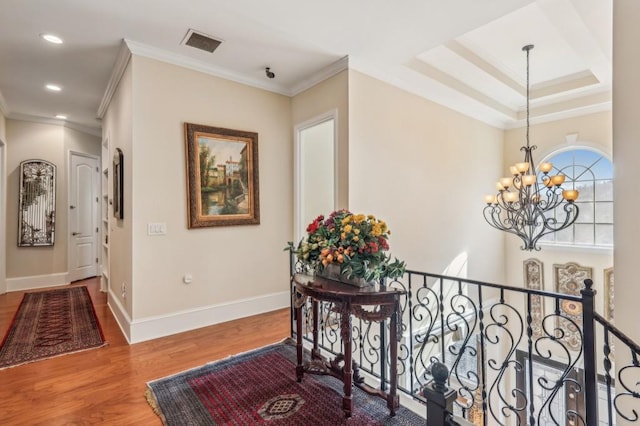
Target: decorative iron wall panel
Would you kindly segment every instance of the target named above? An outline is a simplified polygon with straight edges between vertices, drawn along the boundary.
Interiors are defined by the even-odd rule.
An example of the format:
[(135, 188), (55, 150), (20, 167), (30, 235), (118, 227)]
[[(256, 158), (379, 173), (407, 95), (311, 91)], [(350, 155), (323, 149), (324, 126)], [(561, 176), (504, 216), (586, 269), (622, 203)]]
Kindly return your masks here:
[[(580, 290), (584, 288), (584, 279), (592, 279), (592, 268), (588, 267), (583, 267), (576, 263), (569, 262), (565, 264), (554, 264), (555, 288), (556, 292), (569, 295), (580, 296)], [(560, 304), (562, 317), (558, 317), (558, 326), (562, 333), (562, 338), (570, 349), (575, 350), (579, 350), (582, 344), (582, 337), (580, 331), (582, 327), (582, 304), (574, 301), (566, 300)]]
[(25, 160), (20, 165), (19, 215), (18, 234), (18, 246), (53, 246), (55, 237), (56, 189), (56, 166), (44, 160)]
[[(523, 262), (524, 270), (524, 276), (525, 288), (536, 290), (544, 290), (544, 286), (543, 263), (537, 259), (532, 258), (526, 260)], [(542, 296), (538, 295), (531, 295), (531, 311), (532, 321), (531, 325), (533, 332), (533, 338), (538, 340), (542, 335), (542, 321), (544, 317), (544, 306)]]

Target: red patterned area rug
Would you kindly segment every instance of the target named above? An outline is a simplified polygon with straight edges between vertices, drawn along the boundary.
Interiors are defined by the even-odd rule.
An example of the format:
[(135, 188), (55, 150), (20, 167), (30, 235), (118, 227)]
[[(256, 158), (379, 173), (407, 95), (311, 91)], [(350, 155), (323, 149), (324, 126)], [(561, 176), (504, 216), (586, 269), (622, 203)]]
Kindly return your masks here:
[(100, 325), (96, 316), (90, 296), (86, 287), (72, 287), (48, 291), (26, 293), (15, 315), (11, 325), (0, 347), (0, 369), (6, 368), (70, 353), (101, 347), (106, 345)]
[(386, 401), (379, 397), (369, 395), (354, 386), (354, 410), (350, 419), (345, 419), (342, 409), (342, 383), (334, 377), (305, 374), (302, 383), (296, 382), (295, 363), (295, 347), (286, 343), (280, 343), (239, 355), (148, 383), (146, 394), (148, 402), (166, 425), (372, 425), (424, 425), (426, 420), (404, 407), (400, 407), (395, 417), (391, 417), (386, 406)]

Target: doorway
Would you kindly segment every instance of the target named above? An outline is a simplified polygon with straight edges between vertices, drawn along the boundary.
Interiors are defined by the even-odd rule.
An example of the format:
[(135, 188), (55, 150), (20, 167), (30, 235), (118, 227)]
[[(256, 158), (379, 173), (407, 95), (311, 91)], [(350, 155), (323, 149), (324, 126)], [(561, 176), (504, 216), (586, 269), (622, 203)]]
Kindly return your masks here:
[(69, 281), (71, 282), (91, 277), (98, 275), (99, 257), (98, 247), (99, 243), (99, 161), (98, 157), (70, 151), (69, 158), (69, 193), (68, 202), (69, 206), (68, 221), (68, 261)]
[(334, 110), (295, 126), (295, 145), (294, 150), (295, 160), (294, 171), (295, 175), (294, 184), (294, 233), (295, 241), (299, 241), (305, 234), (306, 226), (320, 214), (328, 215), (335, 209), (336, 201), (336, 121), (337, 111)]

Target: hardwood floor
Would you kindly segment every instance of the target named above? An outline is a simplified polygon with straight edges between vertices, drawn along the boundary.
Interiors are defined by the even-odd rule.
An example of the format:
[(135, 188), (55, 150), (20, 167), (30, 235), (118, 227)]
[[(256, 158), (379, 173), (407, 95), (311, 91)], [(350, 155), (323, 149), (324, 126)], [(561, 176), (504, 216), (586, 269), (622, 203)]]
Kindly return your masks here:
[[(132, 345), (126, 342), (106, 303), (106, 294), (100, 292), (98, 279), (94, 278), (71, 284), (88, 286), (100, 322), (110, 346), (0, 370), (0, 425), (87, 425), (91, 424), (116, 425), (161, 425), (161, 422), (148, 405), (144, 397), (147, 382), (238, 353), (279, 341), (290, 335), (289, 308)], [(23, 297), (23, 291), (0, 295), (0, 338), (4, 336)]]

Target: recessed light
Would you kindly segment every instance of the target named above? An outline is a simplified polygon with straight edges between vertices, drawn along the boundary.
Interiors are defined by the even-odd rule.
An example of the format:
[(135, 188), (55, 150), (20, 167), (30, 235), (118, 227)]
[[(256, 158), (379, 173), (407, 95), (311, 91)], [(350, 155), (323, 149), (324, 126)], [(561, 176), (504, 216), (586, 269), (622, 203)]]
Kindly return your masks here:
[(55, 118), (63, 120), (66, 120), (67, 118), (67, 116), (62, 114), (59, 114), (55, 116)]
[(59, 86), (54, 84), (48, 84), (45, 86), (48, 90), (52, 91), (56, 91), (57, 92), (62, 90), (63, 89)]
[(42, 38), (48, 42), (55, 44), (62, 44), (63, 42), (63, 40), (59, 37), (55, 35), (51, 34), (40, 34), (41, 38)]

